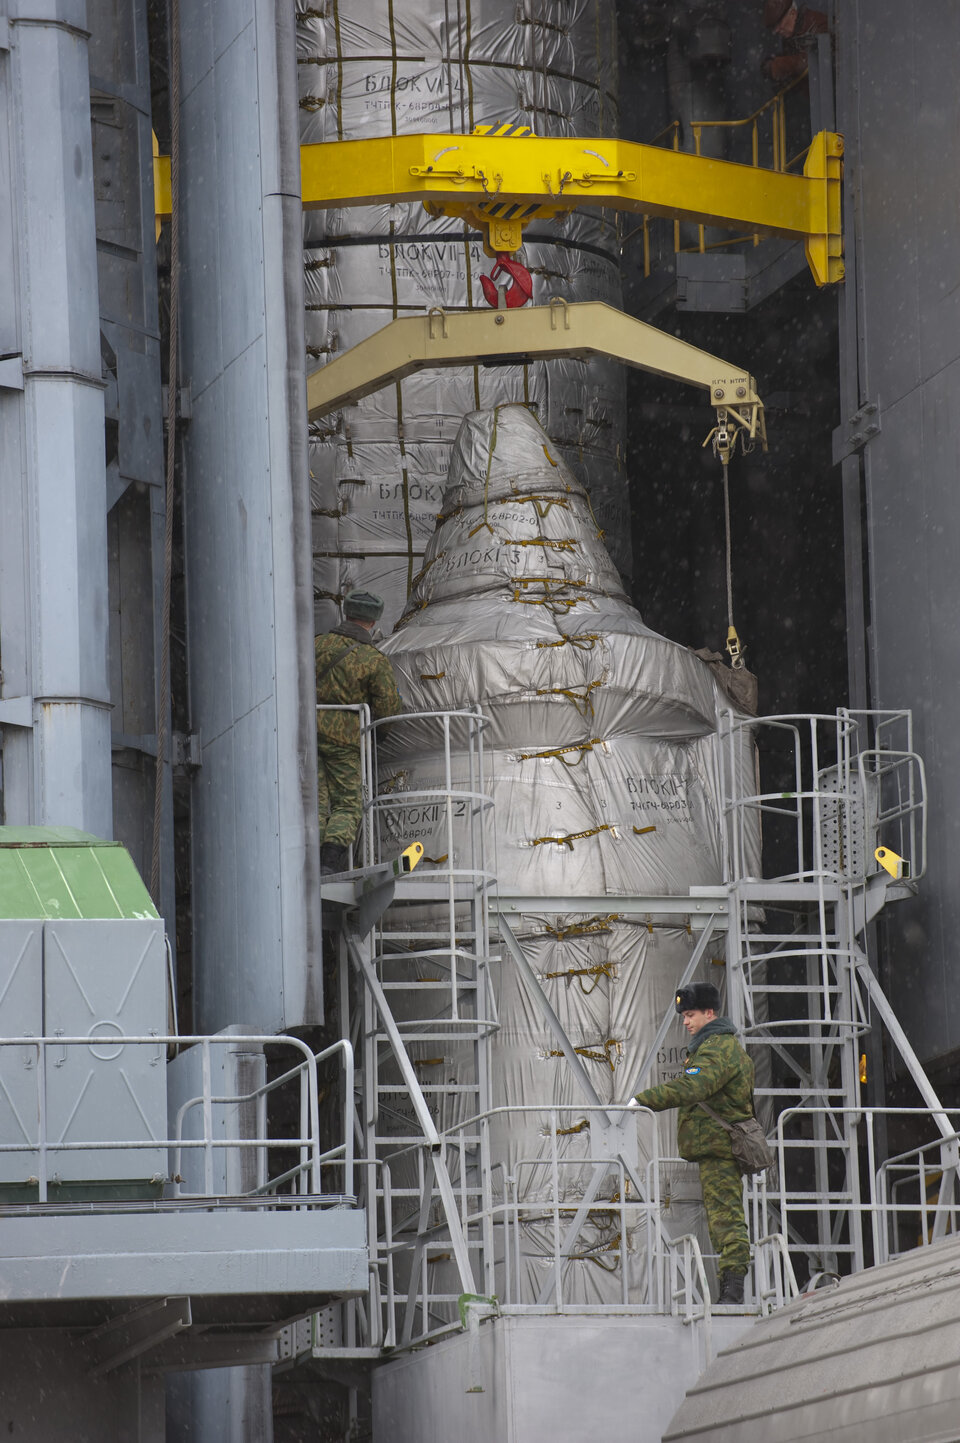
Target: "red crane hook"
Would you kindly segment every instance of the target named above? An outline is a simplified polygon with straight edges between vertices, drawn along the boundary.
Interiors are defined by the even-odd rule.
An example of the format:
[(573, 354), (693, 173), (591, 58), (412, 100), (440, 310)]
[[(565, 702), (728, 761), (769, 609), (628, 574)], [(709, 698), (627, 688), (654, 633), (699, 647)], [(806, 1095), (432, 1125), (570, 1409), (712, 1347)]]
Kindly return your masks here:
[(503, 253), (497, 253), (494, 268), (490, 275), (481, 274), (480, 281), (484, 297), (493, 308), (500, 308), (500, 290), (496, 283), (498, 275), (504, 274), (510, 276), (510, 283), (505, 287), (504, 301), (506, 308), (514, 308), (524, 305), (532, 296), (533, 284), (532, 277), (528, 269), (520, 262)]

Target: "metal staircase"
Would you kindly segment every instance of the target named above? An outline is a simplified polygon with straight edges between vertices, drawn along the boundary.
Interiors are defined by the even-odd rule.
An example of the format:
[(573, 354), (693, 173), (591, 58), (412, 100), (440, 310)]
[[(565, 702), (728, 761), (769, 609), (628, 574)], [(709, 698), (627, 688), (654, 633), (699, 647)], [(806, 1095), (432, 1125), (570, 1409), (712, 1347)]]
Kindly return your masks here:
[[(529, 910), (531, 900), (497, 888), (490, 853), (492, 805), (483, 785), (482, 716), (471, 711), (408, 720), (436, 732), (436, 785), (416, 792), (364, 717), (366, 812), (356, 871), (323, 884), (325, 905), (339, 908), (339, 1002), (359, 1058), (354, 1116), (360, 1200), (367, 1208), (371, 1267), (368, 1295), (327, 1310), (286, 1339), (288, 1360), (331, 1368), (474, 1326), (482, 1314), (576, 1313), (564, 1289), (565, 1266), (584, 1254), (590, 1223), (602, 1214), (612, 1219), (604, 1265), (619, 1269), (618, 1299), (592, 1309), (625, 1315), (673, 1315), (692, 1325), (703, 1358), (711, 1353), (711, 1301), (697, 1237), (671, 1237), (660, 1184), (663, 1156), (656, 1119), (648, 1116), (651, 1155), (638, 1157), (636, 1116), (624, 1105), (645, 1080), (675, 1017), (666, 1015), (635, 1079), (624, 1078), (621, 1103), (602, 1105), (511, 929), (510, 914)], [(617, 897), (620, 916), (668, 914), (691, 931), (688, 981), (714, 940), (726, 937), (727, 1009), (756, 1061), (758, 1108), (777, 1151), (779, 1167), (747, 1184), (746, 1199), (755, 1254), (750, 1307), (765, 1312), (797, 1295), (796, 1277), (857, 1270), (958, 1226), (958, 1133), (925, 1077), (871, 969), (867, 954), (870, 922), (885, 902), (912, 894), (925, 868), (925, 786), (922, 763), (913, 750), (909, 714), (840, 712), (835, 715), (751, 719), (727, 713), (715, 741), (724, 823), (724, 884), (672, 897)], [(544, 1137), (560, 1137), (590, 1114), (594, 1177), (576, 1209), (561, 1203), (559, 1154), (543, 1164), (557, 1178), (557, 1198), (540, 1210), (553, 1281), (536, 1303), (517, 1291), (524, 1210), (488, 1148), (490, 1123), (519, 1108), (490, 1109), (488, 1041), (497, 1027), (489, 964), (489, 915), (495, 914), (502, 947), (516, 965), (584, 1096), (575, 1108), (541, 1107)], [(881, 1022), (910, 1071), (942, 1141), (887, 1161), (881, 1142), (884, 1110), (863, 1105), (868, 1033)], [(389, 861), (400, 815), (425, 806), (442, 821), (444, 843), (412, 874), (395, 877)], [(604, 899), (537, 897), (538, 912), (595, 911)], [(470, 777), (454, 776), (451, 758), (454, 735), (472, 758)], [(613, 1210), (601, 1181), (620, 1178)], [(756, 875), (759, 823), (766, 875)]]
[[(869, 1260), (865, 1246), (861, 1156), (862, 1092), (867, 1070), (866, 1043), (882, 993), (868, 963), (866, 928), (884, 903), (912, 894), (925, 870), (925, 785), (922, 761), (913, 750), (910, 713), (857, 713), (842, 709), (834, 716), (772, 717), (753, 722), (728, 716), (721, 739), (725, 807), (729, 823), (728, 1008), (756, 1063), (761, 1112), (777, 1140), (780, 1162), (776, 1184), (754, 1184), (757, 1222), (764, 1232), (782, 1231), (806, 1257), (809, 1274), (858, 1270)], [(762, 879), (749, 874), (744, 836), (759, 817), (766, 862), (777, 874)], [(754, 786), (748, 787), (734, 763), (741, 732), (753, 733), (759, 762)], [(932, 1105), (937, 1101), (894, 1018), (895, 1041), (911, 1072), (925, 1083)], [(877, 850), (898, 860), (891, 873), (877, 859)], [(893, 1019), (887, 1005), (882, 1020)]]

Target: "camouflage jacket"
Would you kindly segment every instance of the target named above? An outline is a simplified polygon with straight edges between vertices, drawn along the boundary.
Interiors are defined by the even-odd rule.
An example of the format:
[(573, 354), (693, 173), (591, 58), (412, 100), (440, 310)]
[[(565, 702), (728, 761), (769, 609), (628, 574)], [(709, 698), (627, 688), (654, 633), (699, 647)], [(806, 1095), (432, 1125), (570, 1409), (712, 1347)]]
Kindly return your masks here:
[(693, 1041), (683, 1072), (677, 1079), (663, 1083), (637, 1094), (637, 1103), (654, 1111), (678, 1107), (678, 1151), (683, 1158), (693, 1161), (706, 1157), (732, 1157), (729, 1134), (698, 1105), (702, 1099), (721, 1117), (728, 1122), (742, 1121), (753, 1115), (754, 1064), (737, 1040), (732, 1024), (724, 1017), (706, 1025)]
[[(370, 640), (370, 632), (346, 620), (334, 631), (315, 637), (315, 668), (318, 704), (368, 704), (374, 719), (402, 713), (403, 707), (390, 661)], [(317, 711), (318, 746), (325, 742), (340, 745), (357, 744), (359, 737), (359, 720), (356, 712), (331, 712)]]

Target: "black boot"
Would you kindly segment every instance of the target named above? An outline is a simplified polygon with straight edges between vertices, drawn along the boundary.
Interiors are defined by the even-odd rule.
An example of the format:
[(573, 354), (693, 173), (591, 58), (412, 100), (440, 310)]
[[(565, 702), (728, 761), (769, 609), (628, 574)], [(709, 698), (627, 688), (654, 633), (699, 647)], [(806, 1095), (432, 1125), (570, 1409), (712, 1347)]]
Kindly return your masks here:
[(719, 1293), (717, 1301), (718, 1305), (744, 1305), (744, 1275), (730, 1272), (720, 1274), (719, 1284), (720, 1282)]
[(321, 875), (324, 876), (344, 872), (347, 868), (348, 848), (337, 844), (323, 843), (320, 850)]

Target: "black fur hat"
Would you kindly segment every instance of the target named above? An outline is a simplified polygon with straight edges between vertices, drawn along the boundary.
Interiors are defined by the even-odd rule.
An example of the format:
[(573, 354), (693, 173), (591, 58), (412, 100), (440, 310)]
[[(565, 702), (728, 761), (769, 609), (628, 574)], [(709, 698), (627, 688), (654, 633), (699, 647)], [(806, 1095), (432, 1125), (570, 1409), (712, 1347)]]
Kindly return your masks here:
[(712, 1010), (719, 1013), (721, 1005), (720, 993), (716, 986), (707, 982), (699, 982), (682, 988), (677, 991), (675, 1000), (677, 1014), (690, 1010), (703, 1011)]

